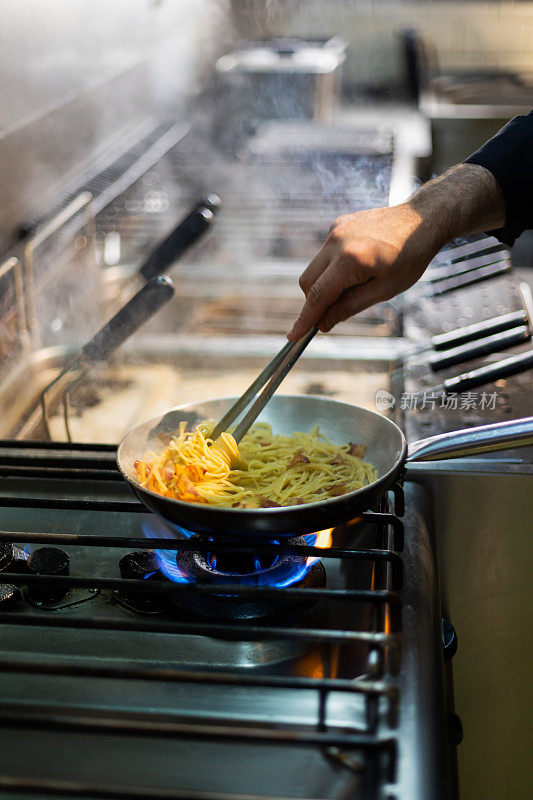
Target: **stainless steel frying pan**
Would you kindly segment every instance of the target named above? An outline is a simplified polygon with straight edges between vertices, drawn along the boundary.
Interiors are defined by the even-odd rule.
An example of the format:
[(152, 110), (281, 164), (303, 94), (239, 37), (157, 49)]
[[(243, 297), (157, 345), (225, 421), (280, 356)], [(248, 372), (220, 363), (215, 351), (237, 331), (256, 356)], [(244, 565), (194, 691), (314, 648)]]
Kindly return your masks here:
[(458, 431), (415, 442), (408, 447), (404, 434), (397, 425), (379, 414), (360, 407), (320, 397), (275, 395), (264, 409), (259, 419), (271, 424), (276, 433), (289, 434), (295, 431), (307, 431), (317, 424), (322, 433), (336, 445), (351, 442), (365, 443), (368, 449), (365, 458), (374, 465), (378, 474), (377, 480), (362, 489), (324, 501), (297, 506), (261, 509), (226, 509), (165, 498), (140, 486), (133, 464), (149, 450), (158, 452), (166, 446), (181, 420), (186, 420), (190, 428), (203, 419), (219, 420), (237, 398), (231, 397), (184, 405), (148, 420), (128, 432), (120, 444), (117, 455), (118, 467), (139, 498), (148, 508), (168, 521), (193, 531), (213, 536), (244, 535), (257, 538), (282, 538), (308, 533), (340, 524), (371, 508), (384, 491), (401, 475), (406, 462), (453, 458), (533, 444), (533, 417)]

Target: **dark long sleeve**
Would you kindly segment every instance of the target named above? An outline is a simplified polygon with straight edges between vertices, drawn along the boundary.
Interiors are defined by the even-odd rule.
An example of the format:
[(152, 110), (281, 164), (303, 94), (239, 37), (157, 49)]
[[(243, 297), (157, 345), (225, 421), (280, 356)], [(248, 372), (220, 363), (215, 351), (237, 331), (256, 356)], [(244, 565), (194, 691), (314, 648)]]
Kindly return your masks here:
[(517, 237), (525, 230), (533, 228), (533, 110), (529, 114), (515, 117), (492, 138), (467, 159), (465, 163), (476, 164), (484, 167), (492, 173), (500, 186), (506, 207), (506, 227), (490, 232), (507, 245), (512, 245)]

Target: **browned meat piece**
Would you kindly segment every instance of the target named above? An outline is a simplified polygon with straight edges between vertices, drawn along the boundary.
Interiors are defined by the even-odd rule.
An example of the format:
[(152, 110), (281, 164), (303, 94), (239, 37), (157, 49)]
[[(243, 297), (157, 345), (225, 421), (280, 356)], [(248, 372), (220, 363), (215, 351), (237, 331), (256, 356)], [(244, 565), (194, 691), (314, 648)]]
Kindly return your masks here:
[(258, 496), (258, 500), (261, 508), (265, 508), (280, 507), (280, 504), (274, 501), (265, 498), (261, 496)]
[(299, 464), (303, 464), (310, 463), (310, 459), (300, 450), (297, 450), (294, 454), (291, 460), (286, 464), (287, 468), (295, 466)]
[(366, 452), (367, 446), (364, 444), (353, 443), (351, 441), (349, 444), (349, 454), (361, 458), (363, 458)]

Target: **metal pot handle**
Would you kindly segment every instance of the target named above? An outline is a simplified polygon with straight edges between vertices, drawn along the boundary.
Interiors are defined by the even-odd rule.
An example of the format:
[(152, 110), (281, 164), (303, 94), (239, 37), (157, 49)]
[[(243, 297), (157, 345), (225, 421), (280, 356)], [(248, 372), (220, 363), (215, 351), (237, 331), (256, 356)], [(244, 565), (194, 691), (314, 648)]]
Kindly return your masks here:
[(411, 443), (408, 447), (408, 462), (429, 461), (435, 461), (489, 453), (495, 451), (524, 446), (533, 445), (533, 417), (527, 417), (521, 419), (477, 427), (441, 434)]

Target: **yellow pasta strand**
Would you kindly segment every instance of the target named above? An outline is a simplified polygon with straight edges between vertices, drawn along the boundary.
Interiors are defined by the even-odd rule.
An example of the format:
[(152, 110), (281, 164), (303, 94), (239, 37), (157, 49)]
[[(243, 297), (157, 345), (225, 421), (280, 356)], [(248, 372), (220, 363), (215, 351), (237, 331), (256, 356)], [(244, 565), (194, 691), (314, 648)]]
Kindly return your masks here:
[[(187, 502), (204, 503), (221, 507), (249, 507), (288, 506), (324, 500), (356, 490), (376, 480), (377, 475), (373, 466), (356, 453), (364, 453), (364, 446), (350, 444), (335, 446), (315, 428), (308, 433), (298, 432), (287, 435), (273, 434), (271, 426), (265, 423), (255, 423), (244, 437), (239, 447), (230, 433), (223, 433), (220, 448), (210, 437), (215, 422), (205, 420), (192, 431), (187, 431), (185, 422), (180, 423), (179, 429), (168, 446), (161, 454), (149, 454), (134, 464), (142, 486), (162, 495)], [(240, 461), (246, 468), (232, 469), (232, 465)]]

